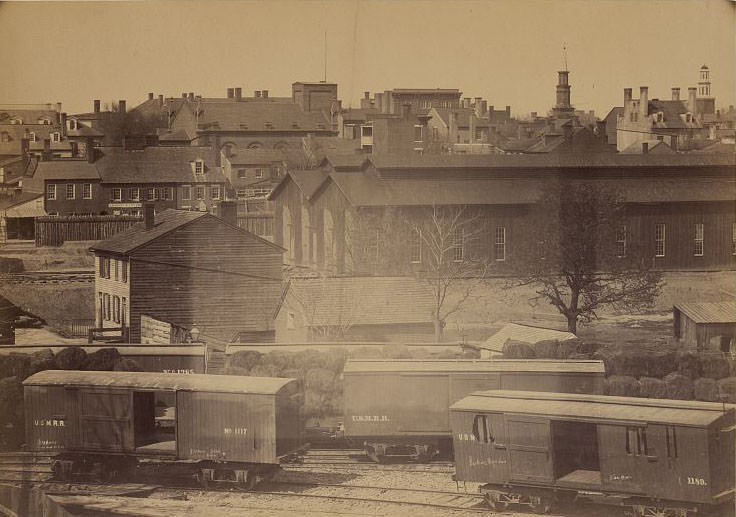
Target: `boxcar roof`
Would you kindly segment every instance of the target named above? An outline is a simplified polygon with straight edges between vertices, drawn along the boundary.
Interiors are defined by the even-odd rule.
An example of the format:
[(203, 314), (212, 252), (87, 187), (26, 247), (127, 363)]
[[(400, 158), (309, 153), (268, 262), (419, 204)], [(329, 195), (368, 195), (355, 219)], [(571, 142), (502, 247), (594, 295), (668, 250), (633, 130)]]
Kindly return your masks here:
[[(451, 406), (451, 410), (468, 411), (486, 411), (549, 417), (591, 420), (660, 423), (693, 426), (707, 426), (724, 414), (724, 405), (720, 403), (593, 395), (548, 393), (540, 392), (491, 390), (477, 392), (462, 399)], [(736, 410), (736, 405), (726, 404), (725, 409), (731, 411)]]
[(57, 370), (47, 370), (32, 375), (24, 381), (23, 385), (62, 385), (68, 387), (102, 387), (153, 390), (192, 391), (250, 394), (276, 394), (287, 385), (295, 381), (294, 379), (198, 374), (182, 374), (151, 372), (124, 372)]
[(405, 360), (387, 359), (385, 360), (350, 360), (345, 364), (344, 373), (369, 373), (392, 372), (408, 373), (421, 372), (534, 372), (545, 373), (549, 372), (562, 373), (605, 373), (603, 361), (591, 360), (521, 360), (511, 359), (477, 360), (472, 359), (460, 360)]

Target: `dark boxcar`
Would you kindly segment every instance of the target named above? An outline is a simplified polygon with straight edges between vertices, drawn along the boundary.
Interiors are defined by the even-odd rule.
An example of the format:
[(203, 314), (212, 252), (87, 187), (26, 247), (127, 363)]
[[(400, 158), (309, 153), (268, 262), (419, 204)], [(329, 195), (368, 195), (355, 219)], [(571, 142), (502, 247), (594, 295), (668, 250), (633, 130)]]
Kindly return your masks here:
[[(56, 467), (67, 473), (74, 468), (73, 463), (86, 455), (96, 460), (106, 453), (131, 459), (146, 456), (167, 460), (201, 460), (203, 477), (212, 479), (218, 470), (233, 471), (235, 477), (245, 477), (247, 471), (262, 472), (252, 466), (277, 465), (282, 457), (292, 454), (301, 446), (298, 383), (292, 379), (186, 374), (169, 374), (142, 372), (95, 372), (50, 370), (35, 374), (24, 381), (26, 413), (27, 444), (32, 450), (61, 452), (68, 462)], [(174, 407), (162, 408), (157, 400), (174, 400)]]
[(524, 360), (351, 360), (346, 363), (344, 374), (345, 435), (350, 440), (364, 445), (369, 456), (377, 462), (387, 457), (407, 457), (424, 460), (452, 447), (448, 408), (451, 404), (474, 391), (492, 389), (521, 389), (579, 393), (602, 393), (605, 371), (602, 361)]
[(486, 483), (481, 489), (492, 506), (499, 510), (511, 503), (525, 504), (538, 511), (548, 511), (556, 498), (567, 497), (587, 498), (602, 502), (632, 506), (637, 515), (683, 515), (704, 505), (720, 504), (734, 497), (734, 437), (736, 406), (702, 402), (495, 390), (475, 393), (457, 402), (450, 408), (455, 454), (457, 480)]

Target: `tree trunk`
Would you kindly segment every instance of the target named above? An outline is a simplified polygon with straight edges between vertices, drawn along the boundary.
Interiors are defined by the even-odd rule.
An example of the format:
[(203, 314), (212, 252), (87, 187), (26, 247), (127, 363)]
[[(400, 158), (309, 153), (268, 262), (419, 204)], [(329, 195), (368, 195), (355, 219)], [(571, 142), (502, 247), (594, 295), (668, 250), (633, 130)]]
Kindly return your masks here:
[(568, 331), (572, 333), (576, 334), (577, 330), (577, 315), (571, 314), (573, 315), (567, 315), (567, 321)]
[(433, 315), (434, 334), (435, 342), (439, 343), (442, 341), (443, 333), (443, 322), (437, 317)]

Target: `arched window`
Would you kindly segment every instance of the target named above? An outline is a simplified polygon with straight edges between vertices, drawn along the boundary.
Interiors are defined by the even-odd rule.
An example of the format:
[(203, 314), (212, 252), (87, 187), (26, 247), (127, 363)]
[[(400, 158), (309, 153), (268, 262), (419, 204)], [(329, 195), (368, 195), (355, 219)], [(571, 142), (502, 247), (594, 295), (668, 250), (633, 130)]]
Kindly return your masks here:
[(288, 149), (289, 146), (287, 142), (281, 141), (280, 141), (275, 144), (274, 144), (273, 148), (277, 150), (281, 150)]
[(44, 125), (51, 125), (51, 120), (45, 117), (42, 117), (37, 120), (38, 125), (39, 124)]
[(259, 142), (253, 142), (249, 144), (247, 148), (250, 149), (261, 149), (263, 148), (263, 144)]

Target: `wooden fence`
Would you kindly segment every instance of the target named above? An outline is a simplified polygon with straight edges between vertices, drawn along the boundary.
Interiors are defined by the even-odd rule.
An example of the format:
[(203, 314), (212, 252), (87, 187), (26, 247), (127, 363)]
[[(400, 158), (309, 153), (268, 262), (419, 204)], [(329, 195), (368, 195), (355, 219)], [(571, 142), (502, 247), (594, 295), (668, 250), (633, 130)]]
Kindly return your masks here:
[(91, 319), (75, 319), (73, 320), (66, 320), (50, 321), (49, 324), (56, 332), (66, 338), (76, 338), (87, 337), (91, 328), (94, 328), (95, 324), (95, 320)]
[(271, 212), (253, 212), (255, 213), (238, 214), (237, 221), (238, 227), (242, 228), (261, 237), (273, 241), (273, 228), (274, 214)]
[(106, 239), (128, 228), (142, 219), (140, 217), (107, 215), (90, 215), (86, 216), (58, 216), (36, 217), (35, 222), (35, 246), (59, 246), (68, 241), (101, 240)]

